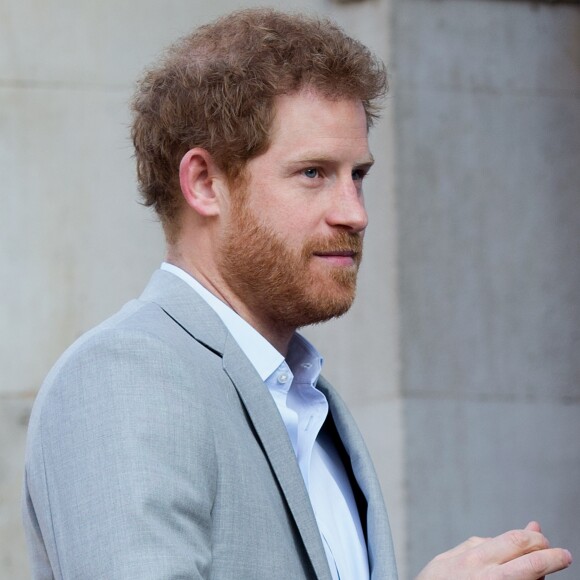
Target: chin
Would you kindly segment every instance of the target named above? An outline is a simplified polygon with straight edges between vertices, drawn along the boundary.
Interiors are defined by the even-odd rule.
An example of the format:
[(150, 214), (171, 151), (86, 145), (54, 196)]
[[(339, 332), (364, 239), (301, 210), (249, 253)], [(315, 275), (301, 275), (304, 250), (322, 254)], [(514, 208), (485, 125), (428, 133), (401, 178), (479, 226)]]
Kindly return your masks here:
[(303, 320), (297, 326), (303, 327), (313, 324), (318, 324), (343, 315), (349, 310), (353, 303), (355, 295), (353, 290), (345, 292), (343, 288), (342, 292), (333, 293), (332, 295), (327, 294), (324, 297), (318, 296), (316, 300), (311, 301), (309, 305), (305, 305), (295, 314)]

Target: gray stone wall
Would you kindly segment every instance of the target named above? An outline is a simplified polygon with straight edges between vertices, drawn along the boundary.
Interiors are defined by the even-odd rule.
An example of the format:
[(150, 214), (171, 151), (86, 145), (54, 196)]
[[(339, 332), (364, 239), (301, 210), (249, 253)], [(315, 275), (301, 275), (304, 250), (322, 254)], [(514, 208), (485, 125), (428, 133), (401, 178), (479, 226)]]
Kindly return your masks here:
[[(51, 0), (39, 3), (28, 0), (4, 0), (0, 6), (0, 163), (2, 211), (0, 215), (0, 262), (3, 294), (0, 316), (0, 577), (18, 580), (29, 577), (20, 518), (20, 494), (26, 425), (33, 399), (46, 373), (59, 355), (75, 338), (137, 294), (163, 256), (163, 241), (158, 225), (149, 211), (139, 207), (128, 130), (128, 103), (135, 78), (163, 47), (193, 27), (231, 9), (254, 4), (221, 0), (214, 2), (104, 0), (86, 4), (65, 0)], [(388, 141), (392, 134), (387, 120), (374, 136), (380, 168), (371, 182), (369, 205), (377, 216), (369, 241), (369, 262), (384, 262), (380, 268), (367, 268), (360, 292), (368, 297), (372, 310), (360, 304), (354, 314), (323, 331), (320, 341), (329, 362), (329, 371), (349, 400), (356, 402), (363, 426), (378, 456), (384, 447), (383, 412), (394, 413), (385, 401), (394, 396), (396, 384), (395, 342), (388, 321), (395, 310), (393, 292), (374, 292), (375, 287), (395, 286), (391, 270), (396, 259), (393, 248), (393, 200)], [(385, 34), (388, 4), (376, 2), (342, 6), (298, 0), (292, 8), (332, 14), (354, 35), (362, 36), (385, 60), (388, 38)], [(389, 463), (401, 465), (398, 434), (388, 446)], [(381, 460), (377, 463), (389, 487), (396, 488), (399, 469), (381, 469)], [(382, 369), (369, 371), (369, 354), (386, 362)], [(372, 331), (373, 340), (369, 351), (361, 339)], [(266, 3), (283, 8), (282, 1)]]
[[(568, 546), (578, 554), (580, 547), (580, 376), (580, 13), (577, 6), (531, 5), (522, 2), (399, 1), (393, 11), (393, 67), (400, 315), (401, 386), (404, 408), (408, 572), (413, 573), (430, 557), (472, 534), (488, 536), (538, 518), (554, 544)], [(578, 578), (578, 571), (573, 569), (558, 577)]]

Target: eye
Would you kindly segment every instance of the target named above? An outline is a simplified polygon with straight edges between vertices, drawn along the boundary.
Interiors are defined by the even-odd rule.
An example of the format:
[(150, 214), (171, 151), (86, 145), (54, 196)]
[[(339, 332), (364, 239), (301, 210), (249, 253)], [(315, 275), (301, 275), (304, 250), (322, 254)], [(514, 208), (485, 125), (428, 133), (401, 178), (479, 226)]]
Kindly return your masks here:
[(319, 177), (319, 171), (317, 168), (311, 167), (303, 170), (303, 175), (310, 179), (315, 179), (313, 178)]
[(357, 168), (359, 169), (354, 169), (352, 172), (352, 177), (353, 181), (361, 181), (365, 178), (369, 171), (368, 169), (364, 168)]

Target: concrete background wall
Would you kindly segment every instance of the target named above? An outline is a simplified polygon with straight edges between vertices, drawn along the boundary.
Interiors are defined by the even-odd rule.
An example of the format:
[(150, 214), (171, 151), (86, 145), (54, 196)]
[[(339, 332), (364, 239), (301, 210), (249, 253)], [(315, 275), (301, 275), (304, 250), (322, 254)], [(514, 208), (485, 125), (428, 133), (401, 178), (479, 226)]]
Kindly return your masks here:
[[(416, 573), (428, 558), (472, 534), (488, 536), (538, 519), (555, 545), (564, 544), (580, 555), (580, 161), (580, 7), (533, 5), (520, 2), (398, 1), (393, 11), (393, 67), (400, 316), (401, 386), (404, 408), (407, 538), (409, 573)], [(577, 566), (559, 577), (579, 578)]]
[[(68, 0), (51, 0), (41, 3), (24, 0), (0, 0), (0, 167), (3, 209), (0, 213), (0, 258), (3, 294), (0, 318), (0, 577), (18, 580), (28, 577), (19, 507), (26, 424), (35, 393), (54, 360), (77, 337), (138, 293), (162, 258), (164, 249), (160, 229), (149, 211), (139, 207), (128, 128), (128, 103), (136, 77), (162, 48), (193, 27), (235, 7), (250, 6), (252, 2), (211, 2), (104, 0), (86, 5)], [(330, 372), (347, 398), (353, 402), (376, 451), (384, 447), (383, 415), (389, 413), (397, 425), (398, 408), (385, 406), (396, 390), (396, 342), (386, 322), (395, 310), (394, 292), (374, 291), (395, 285), (395, 276), (386, 269), (394, 265), (393, 191), (389, 157), (393, 149), (386, 144), (393, 134), (387, 119), (373, 136), (380, 168), (369, 182), (369, 207), (378, 217), (369, 236), (368, 263), (384, 262), (382, 268), (366, 268), (360, 291), (369, 300), (366, 308), (361, 304), (350, 316), (323, 331), (321, 350), (326, 351)], [(388, 4), (381, 2), (339, 7), (322, 2), (297, 1), (293, 8), (333, 14), (353, 35), (362, 37), (387, 61), (388, 38), (386, 28)], [(401, 489), (400, 428), (394, 429), (382, 471), (388, 487)], [(381, 369), (369, 370), (369, 354), (388, 363)], [(374, 338), (369, 353), (361, 347), (369, 330)], [(282, 8), (283, 2), (268, 2)]]
[[(418, 570), (431, 556), (472, 534), (493, 534), (538, 517), (554, 540), (580, 552), (577, 526), (580, 484), (578, 327), (579, 245), (580, 12), (578, 8), (459, 0), (369, 0), (351, 4), (298, 0), (292, 8), (328, 13), (350, 32), (370, 45), (390, 66), (392, 91), (383, 120), (371, 136), (376, 163), (366, 189), (371, 218), (357, 304), (345, 318), (307, 331), (326, 356), (326, 375), (338, 386), (357, 417), (374, 456), (388, 501), (403, 580)], [(249, 2), (110, 1), (81, 5), (71, 0), (0, 0), (0, 260), (3, 300), (0, 304), (0, 578), (28, 578), (19, 511), (23, 451), (28, 413), (41, 380), (60, 353), (76, 337), (138, 293), (163, 256), (162, 236), (150, 212), (138, 206), (128, 129), (127, 103), (135, 79), (161, 48), (196, 25)]]

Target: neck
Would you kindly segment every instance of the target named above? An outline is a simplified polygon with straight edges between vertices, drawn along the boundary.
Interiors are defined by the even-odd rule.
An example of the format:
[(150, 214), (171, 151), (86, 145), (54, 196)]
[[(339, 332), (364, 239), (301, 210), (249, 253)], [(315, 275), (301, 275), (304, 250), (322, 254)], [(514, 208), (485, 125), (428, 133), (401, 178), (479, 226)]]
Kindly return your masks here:
[(200, 267), (193, 258), (188, 257), (175, 246), (169, 246), (167, 252), (166, 261), (171, 264), (180, 268), (197, 280), (207, 290), (227, 305), (265, 338), (279, 352), (286, 358), (289, 344), (296, 329), (282, 325), (270, 319), (264, 313), (251, 308), (247, 304), (243, 303), (229, 287), (215, 269)]

